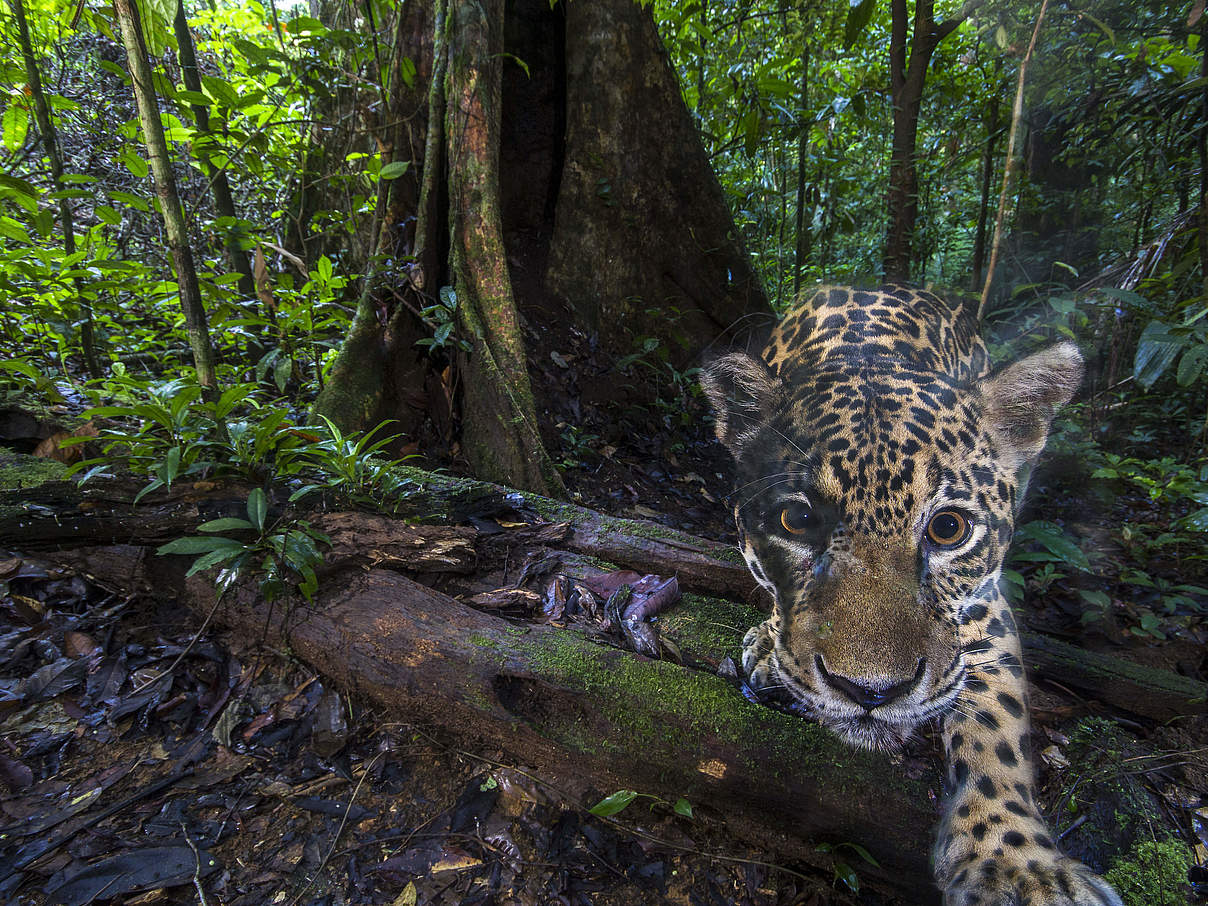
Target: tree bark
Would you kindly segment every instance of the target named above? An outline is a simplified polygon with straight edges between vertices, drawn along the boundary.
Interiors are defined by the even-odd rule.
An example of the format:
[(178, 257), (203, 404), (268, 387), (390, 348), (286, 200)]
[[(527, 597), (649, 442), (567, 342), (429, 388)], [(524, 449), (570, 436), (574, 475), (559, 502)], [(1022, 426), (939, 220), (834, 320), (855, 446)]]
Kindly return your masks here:
[(985, 0), (968, 0), (957, 14), (941, 23), (934, 21), (934, 0), (916, 0), (913, 31), (908, 38), (908, 0), (891, 0), (890, 72), (893, 109), (893, 125), (887, 205), (888, 224), (884, 262), (884, 277), (887, 282), (906, 282), (910, 280), (913, 266), (912, 241), (918, 214), (917, 139), (918, 123), (928, 67), (936, 47), (982, 4)]
[(449, 11), (449, 63), (446, 78), (446, 121), (453, 269), (456, 277), (458, 326), (472, 348), (459, 358), (463, 377), (463, 448), (477, 476), (542, 493), (565, 494), (562, 481), (543, 446), (538, 427), (519, 316), (516, 308), (502, 232), (499, 162), (499, 150), (504, 11), (504, 0), (452, 0)]
[(765, 294), (736, 230), (726, 200), (702, 146), (648, 9), (627, 0), (566, 5), (566, 136), (546, 284), (571, 307), (577, 322), (599, 337), (601, 347), (617, 357), (634, 351), (635, 337), (663, 337), (674, 362), (695, 362), (700, 349), (723, 333), (750, 320), (772, 321)]
[(807, 193), (806, 182), (807, 149), (813, 121), (808, 108), (809, 68), (809, 48), (807, 44), (802, 50), (799, 113), (799, 130), (796, 167), (797, 175), (793, 296), (797, 298), (801, 291), (802, 275), (812, 244), (812, 224), (807, 226), (805, 219), (805, 209)]
[[(241, 242), (241, 229), (236, 225), (238, 218), (226, 169), (215, 167), (205, 145), (212, 140), (208, 111), (203, 105), (192, 105), (194, 119), (199, 135), (194, 145), (202, 171), (209, 180), (216, 210), (219, 215), (230, 220), (231, 224), (225, 231), (225, 245), (228, 267), (239, 276), (238, 287), (242, 296), (249, 299), (255, 298), (256, 292), (248, 255)], [(202, 89), (192, 35), (189, 29), (183, 0), (178, 0), (173, 25), (178, 47), (178, 56), (183, 84), (189, 90), (200, 93)]]
[(214, 353), (208, 332), (208, 325), (182, 208), (163, 130), (141, 28), (136, 0), (115, 0), (115, 8), (126, 52), (138, 114), (165, 226), (165, 233), (176, 276), (198, 383), (210, 394), (217, 388)]
[[(64, 250), (68, 258), (76, 253), (73, 213), (70, 199), (63, 193), (62, 176), (62, 159), (59, 152), (56, 132), (42, 85), (41, 74), (34, 53), (23, 0), (13, 0), (12, 5), (29, 89), (33, 102), (35, 115), (49, 164), (52, 184), (56, 193), (60, 193), (59, 204)], [(73, 279), (83, 318), (81, 324), (81, 348), (87, 373), (92, 378), (101, 378), (102, 372), (95, 350), (93, 313), (91, 304), (82, 292), (78, 279)]]

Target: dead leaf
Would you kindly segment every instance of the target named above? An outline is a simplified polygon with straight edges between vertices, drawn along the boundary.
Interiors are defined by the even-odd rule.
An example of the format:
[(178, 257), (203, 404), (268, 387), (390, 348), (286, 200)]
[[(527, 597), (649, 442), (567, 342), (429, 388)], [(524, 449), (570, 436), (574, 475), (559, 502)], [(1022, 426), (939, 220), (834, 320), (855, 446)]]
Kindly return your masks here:
[(276, 304), (272, 290), (265, 257), (261, 247), (257, 246), (255, 250), (253, 268), (255, 285), (258, 298), (267, 310), (275, 310)]
[(67, 631), (64, 635), (64, 652), (68, 657), (76, 658), (92, 654), (101, 650), (101, 646), (90, 636), (85, 633), (74, 631)]

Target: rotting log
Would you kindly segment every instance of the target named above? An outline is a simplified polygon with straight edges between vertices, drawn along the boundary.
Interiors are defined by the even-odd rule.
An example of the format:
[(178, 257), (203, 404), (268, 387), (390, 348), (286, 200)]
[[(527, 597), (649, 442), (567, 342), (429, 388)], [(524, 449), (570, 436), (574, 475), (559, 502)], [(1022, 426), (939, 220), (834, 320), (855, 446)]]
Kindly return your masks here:
[[(886, 756), (851, 750), (826, 731), (797, 717), (748, 703), (729, 683), (710, 672), (654, 660), (590, 640), (569, 629), (533, 624), (520, 625), (476, 610), (392, 571), (374, 569), (344, 574), (341, 582), (324, 584), (314, 604), (269, 607), (250, 587), (240, 587), (218, 603), (214, 619), (242, 637), (282, 646), (351, 693), (418, 724), (435, 728), (448, 742), (474, 752), (503, 752), (503, 758), (530, 768), (590, 806), (592, 797), (628, 787), (673, 800), (681, 795), (728, 821), (744, 839), (782, 851), (792, 838), (798, 855), (811, 855), (800, 841), (861, 842), (884, 867), (867, 871), (912, 896), (913, 902), (933, 902), (926, 858), (937, 813), (938, 778), (912, 779)], [(215, 608), (213, 585), (196, 575), (184, 583), (186, 604), (200, 618)]]
[[(685, 592), (757, 603), (762, 595), (733, 546), (697, 537), (655, 523), (610, 516), (570, 504), (477, 481), (401, 467), (406, 493), (396, 502), (398, 519), (360, 514), (324, 514), (307, 517), (330, 535), (335, 545), (328, 559), (328, 571), (352, 561), (404, 571), (426, 582), (434, 574), (444, 577), (442, 591), (469, 596), (510, 582), (507, 565), (489, 572), (482, 563), (500, 550), (515, 566), (525, 555), (537, 556), (540, 549), (557, 552), (565, 561), (568, 552), (645, 573), (676, 576)], [(150, 494), (138, 508), (128, 503), (142, 484), (130, 479), (100, 481), (80, 487), (62, 478), (62, 465), (22, 455), (0, 460), (0, 545), (24, 551), (106, 544), (157, 545), (195, 530), (199, 523), (226, 515), (242, 516), (247, 490), (234, 486), (179, 486), (170, 494)], [(1039, 634), (1024, 633), (1025, 660), (1036, 675), (1057, 681), (1121, 711), (1158, 720), (1208, 711), (1208, 684), (1109, 655), (1090, 652)], [(744, 629), (762, 617), (750, 606), (734, 617)], [(449, 576), (469, 576), (459, 584)]]

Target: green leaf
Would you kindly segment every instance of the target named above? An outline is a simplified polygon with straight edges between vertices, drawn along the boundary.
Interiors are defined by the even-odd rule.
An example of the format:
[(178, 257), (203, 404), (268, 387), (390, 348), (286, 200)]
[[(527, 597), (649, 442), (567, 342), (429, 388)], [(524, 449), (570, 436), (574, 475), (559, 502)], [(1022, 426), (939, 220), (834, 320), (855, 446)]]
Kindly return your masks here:
[(850, 49), (870, 21), (876, 6), (876, 0), (850, 0), (848, 14), (844, 29), (844, 49)]
[(111, 61), (101, 59), (98, 65), (103, 69), (118, 77), (126, 84), (130, 84), (130, 78), (126, 70), (117, 64)]
[(673, 809), (675, 813), (688, 818), (692, 818), (693, 814), (692, 807), (686, 798), (681, 797), (673, 804)]
[(240, 518), (232, 517), (226, 517), (209, 521), (198, 526), (198, 531), (211, 532), (220, 532), (242, 530), (250, 530), (255, 528), (252, 522)]
[(1208, 343), (1201, 343), (1187, 350), (1180, 359), (1176, 375), (1178, 384), (1183, 387), (1187, 387), (1194, 383), (1204, 372), (1208, 362)]
[(405, 174), (408, 170), (410, 166), (410, 161), (394, 161), (383, 166), (379, 174), (380, 179), (385, 180), (390, 180), (395, 179)]
[(619, 790), (604, 798), (590, 809), (590, 813), (599, 817), (610, 817), (619, 813), (629, 806), (639, 794), (632, 790)]
[(1179, 520), (1179, 524), (1184, 528), (1189, 530), (1201, 532), (1208, 532), (1208, 507), (1204, 507)]
[(132, 175), (140, 179), (145, 178), (149, 172), (149, 165), (145, 160), (132, 152), (128, 150), (123, 150), (117, 156), (118, 160), (124, 164)]
[(26, 229), (22, 224), (10, 217), (6, 216), (0, 216), (0, 236), (27, 245), (31, 243), (31, 239)]
[(243, 551), (246, 546), (241, 542), (232, 539), (219, 536), (206, 537), (202, 536), (187, 536), (168, 542), (156, 550), (157, 555), (174, 554), (203, 554), (219, 550), (232, 550)]
[(25, 143), (28, 134), (29, 118), (28, 112), (22, 104), (17, 103), (17, 99), (11, 96), (0, 120), (0, 127), (3, 133), (3, 145), (10, 152), (14, 153), (21, 149)]
[(104, 205), (98, 205), (95, 209), (96, 216), (103, 222), (112, 226), (117, 226), (121, 224), (122, 220), (121, 214), (111, 207)]
[(145, 213), (150, 213), (151, 209), (147, 201), (141, 197), (128, 192), (117, 190), (108, 190), (107, 194), (115, 201)]
[[(1036, 542), (1060, 560), (1081, 570), (1089, 571), (1091, 565), (1086, 555), (1076, 543), (1064, 534), (1063, 530), (1055, 524), (1042, 521), (1035, 521), (1022, 526), (1017, 533), (1017, 540), (1030, 540)], [(1044, 559), (1044, 555), (1016, 553), (1012, 559), (1035, 562)]]
[(202, 84), (205, 91), (218, 102), (226, 107), (233, 108), (237, 107), (240, 99), (236, 90), (228, 83), (222, 79), (215, 76), (202, 76)]
[(262, 488), (254, 488), (249, 495), (247, 503), (247, 511), (252, 524), (259, 530), (263, 532), (268, 506), (265, 493)]
[(192, 564), (186, 574), (186, 578), (198, 572), (237, 558), (245, 552), (243, 547), (231, 549), (217, 549), (201, 556)]
[(213, 103), (210, 97), (203, 93), (189, 90), (178, 90), (176, 93), (177, 100), (184, 101), (197, 106), (210, 107)]
[(1134, 362), (1134, 375), (1138, 383), (1148, 390), (1171, 364), (1188, 343), (1187, 336), (1173, 333), (1170, 326), (1159, 320), (1152, 320), (1144, 329), (1139, 340)]
[(1116, 288), (1106, 287), (1098, 291), (1122, 304), (1129, 310), (1142, 312), (1149, 312), (1153, 310), (1153, 305), (1147, 298), (1135, 292)]
[(40, 191), (31, 183), (18, 177), (0, 173), (0, 195), (12, 198), (28, 210), (30, 204), (35, 204)]
[(1100, 590), (1090, 590), (1078, 589), (1079, 596), (1086, 602), (1097, 608), (1106, 609), (1110, 607), (1111, 603), (1111, 599), (1108, 594)]

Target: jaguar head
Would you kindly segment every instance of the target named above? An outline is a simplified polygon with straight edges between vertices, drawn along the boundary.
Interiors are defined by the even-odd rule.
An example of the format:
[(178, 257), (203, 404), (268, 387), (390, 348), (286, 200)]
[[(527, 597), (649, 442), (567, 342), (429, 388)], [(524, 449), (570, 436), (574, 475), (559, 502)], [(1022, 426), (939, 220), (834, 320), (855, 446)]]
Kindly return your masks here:
[(780, 691), (852, 744), (870, 748), (897, 748), (922, 722), (960, 705), (961, 690), (978, 682), (989, 636), (1015, 633), (998, 588), (1001, 566), (1012, 535), (1021, 471), (1042, 449), (1054, 410), (1069, 399), (1081, 378), (1081, 358), (1072, 344), (1060, 344), (970, 384), (894, 362), (838, 360), (819, 362), (806, 379), (787, 384), (765, 363), (740, 353), (723, 357), (706, 367), (702, 381), (715, 412), (717, 433), (736, 459), (738, 484), (732, 499), (743, 551), (753, 575), (774, 599), (773, 619), (751, 634), (743, 660), (753, 685)]

